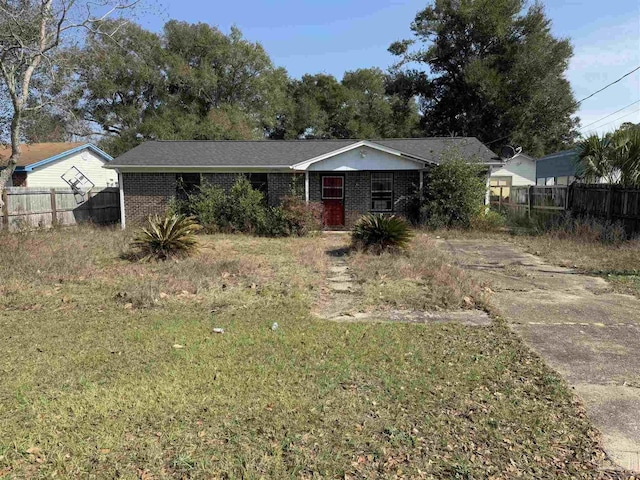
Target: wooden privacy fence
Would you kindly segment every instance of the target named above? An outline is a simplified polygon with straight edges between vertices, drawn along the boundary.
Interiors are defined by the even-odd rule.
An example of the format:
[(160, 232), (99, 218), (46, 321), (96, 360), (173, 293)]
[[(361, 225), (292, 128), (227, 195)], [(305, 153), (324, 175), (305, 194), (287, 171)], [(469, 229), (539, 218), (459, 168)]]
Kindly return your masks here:
[(570, 211), (575, 214), (597, 217), (609, 220), (622, 222), (629, 233), (640, 231), (640, 188), (628, 188), (610, 184), (573, 184), (569, 186), (526, 186), (510, 187), (507, 197), (501, 190), (500, 198), (491, 200), (492, 205), (521, 212), (530, 216), (534, 212), (558, 213), (564, 211)]
[(33, 227), (45, 227), (61, 225), (73, 225), (85, 222), (90, 222), (98, 224), (107, 224), (119, 222), (120, 216), (119, 190), (115, 188), (94, 189), (82, 196), (69, 189), (47, 189), (16, 187), (9, 187), (1, 191), (2, 200), (1, 223), (2, 228), (12, 231)]

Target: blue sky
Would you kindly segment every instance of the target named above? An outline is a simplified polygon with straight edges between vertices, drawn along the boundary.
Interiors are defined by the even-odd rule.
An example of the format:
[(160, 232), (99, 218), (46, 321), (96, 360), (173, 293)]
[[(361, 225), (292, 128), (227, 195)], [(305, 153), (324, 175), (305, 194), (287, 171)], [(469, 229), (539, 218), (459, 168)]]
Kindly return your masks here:
[[(282, 0), (241, 0), (220, 2), (208, 0), (165, 0), (164, 13), (147, 17), (141, 22), (145, 27), (157, 30), (170, 18), (192, 22), (204, 22), (215, 25), (227, 33), (232, 25), (238, 26), (246, 38), (262, 43), (276, 65), (285, 67), (291, 76), (299, 77), (305, 73), (328, 73), (340, 78), (346, 70), (376, 66), (386, 70), (395, 60), (386, 50), (392, 41), (410, 37), (409, 26), (417, 11), (427, 6), (427, 0), (357, 0), (353, 1), (327, 0), (306, 1)], [(570, 38), (574, 47), (574, 55), (567, 73), (577, 100), (584, 97), (640, 65), (640, 1), (633, 0), (545, 0), (546, 12), (553, 22), (552, 29), (555, 35)], [(640, 70), (634, 74), (582, 104), (578, 113), (583, 127), (640, 99)], [(612, 130), (623, 121), (640, 122), (640, 102), (581, 131), (585, 134)]]

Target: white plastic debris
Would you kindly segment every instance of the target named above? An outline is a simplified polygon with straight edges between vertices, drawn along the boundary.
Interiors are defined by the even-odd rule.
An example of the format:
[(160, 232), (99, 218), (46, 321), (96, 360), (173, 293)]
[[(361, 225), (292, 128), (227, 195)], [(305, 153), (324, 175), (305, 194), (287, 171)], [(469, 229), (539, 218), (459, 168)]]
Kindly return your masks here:
[(222, 334), (224, 333), (224, 329), (222, 328), (213, 328), (213, 332), (218, 334)]
[(278, 330), (279, 326), (277, 322), (274, 322), (271, 327), (272, 331)]

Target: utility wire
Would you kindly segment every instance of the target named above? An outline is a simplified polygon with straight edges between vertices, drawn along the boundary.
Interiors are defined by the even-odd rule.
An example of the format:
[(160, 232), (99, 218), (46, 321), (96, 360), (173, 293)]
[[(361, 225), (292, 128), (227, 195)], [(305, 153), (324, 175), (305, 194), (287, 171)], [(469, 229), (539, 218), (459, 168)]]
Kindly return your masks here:
[(600, 121), (605, 119), (622, 111), (629, 107), (638, 103), (640, 103), (640, 99), (626, 106), (599, 119), (595, 121), (580, 128), (579, 130), (582, 130), (590, 126), (600, 122)]
[[(598, 90), (576, 102), (571, 108), (577, 106), (586, 100), (603, 91), (615, 84), (621, 81), (621, 80), (639, 70), (640, 70), (640, 65), (629, 72)], [(489, 145), (498, 141), (508, 138), (511, 134), (509, 134), (504, 136), (500, 137), (489, 142), (485, 142), (485, 145)]]
[(636, 113), (640, 113), (640, 110), (634, 110), (636, 111), (629, 112), (625, 114), (618, 117), (611, 121), (601, 125), (598, 127), (596, 128), (601, 128), (612, 123), (613, 123), (618, 120), (625, 117)]
[(639, 70), (640, 70), (640, 66), (639, 66), (634, 69), (616, 80), (612, 82), (600, 89), (577, 102), (576, 106), (577, 105), (599, 93), (613, 85), (621, 81), (621, 80)]

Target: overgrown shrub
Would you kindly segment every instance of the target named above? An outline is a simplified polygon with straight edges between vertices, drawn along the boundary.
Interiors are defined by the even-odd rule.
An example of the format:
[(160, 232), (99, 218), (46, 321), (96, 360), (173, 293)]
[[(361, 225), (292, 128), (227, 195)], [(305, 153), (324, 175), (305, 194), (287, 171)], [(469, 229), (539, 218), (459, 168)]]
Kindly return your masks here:
[(377, 254), (387, 251), (394, 251), (405, 249), (408, 245), (413, 235), (409, 225), (404, 219), (394, 216), (387, 216), (383, 214), (368, 214), (361, 217), (354, 226), (352, 233), (352, 239), (353, 245), (357, 250), (368, 251)]
[(303, 236), (313, 231), (321, 230), (322, 226), (322, 214), (323, 210), (321, 202), (312, 202), (308, 203), (300, 196), (291, 194), (282, 198), (281, 203), (281, 208), (285, 213), (288, 224), (289, 224), (290, 234), (299, 236)]
[(506, 219), (504, 215), (494, 210), (488, 210), (483, 206), (471, 219), (470, 226), (472, 229), (481, 231), (492, 232), (498, 231), (504, 227), (506, 223)]
[(456, 151), (449, 151), (444, 154), (440, 164), (434, 167), (425, 174), (423, 196), (420, 208), (420, 222), (431, 228), (470, 228), (472, 219), (483, 205), (486, 192), (486, 184), (484, 174), (484, 167), (480, 164), (466, 159)]
[(240, 176), (228, 193), (221, 187), (205, 183), (199, 189), (197, 193), (190, 195), (187, 201), (174, 201), (172, 206), (182, 213), (190, 213), (195, 216), (207, 232), (244, 233), (272, 237), (295, 235), (304, 235), (321, 226), (321, 207), (314, 204), (308, 204), (300, 197), (293, 194), (282, 199), (282, 207), (271, 207), (267, 205), (263, 193), (252, 188), (250, 183), (244, 176)]
[(193, 252), (197, 248), (196, 232), (201, 229), (193, 217), (187, 217), (180, 215), (175, 215), (163, 217), (157, 216), (149, 218), (147, 227), (144, 227), (134, 240), (132, 245), (138, 249), (139, 253), (138, 258), (145, 260), (155, 259), (162, 260), (177, 256), (184, 256)]

